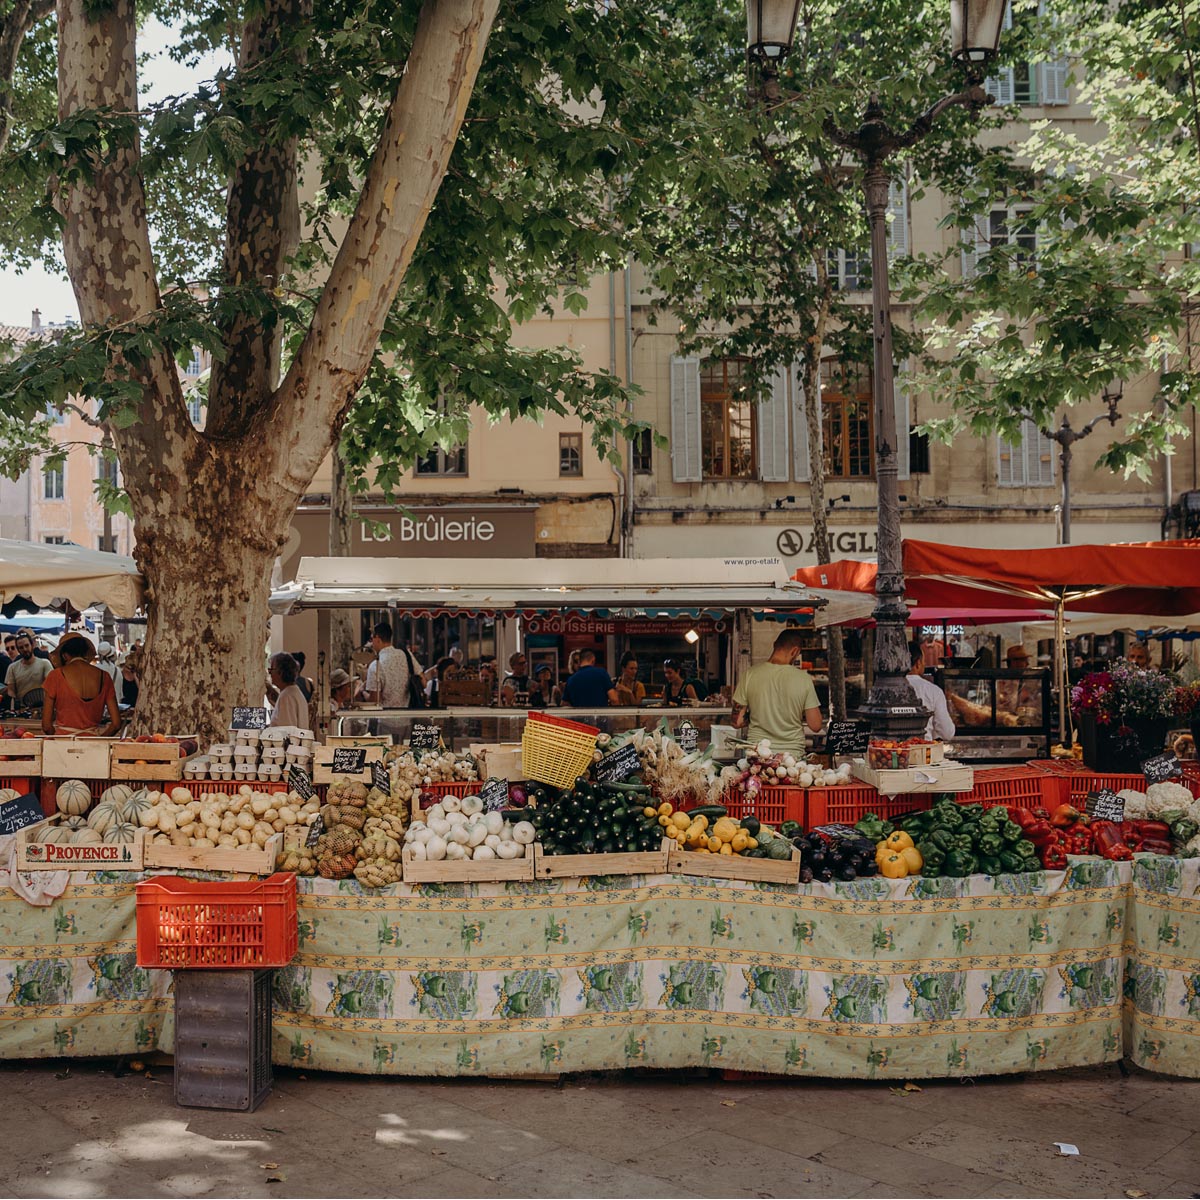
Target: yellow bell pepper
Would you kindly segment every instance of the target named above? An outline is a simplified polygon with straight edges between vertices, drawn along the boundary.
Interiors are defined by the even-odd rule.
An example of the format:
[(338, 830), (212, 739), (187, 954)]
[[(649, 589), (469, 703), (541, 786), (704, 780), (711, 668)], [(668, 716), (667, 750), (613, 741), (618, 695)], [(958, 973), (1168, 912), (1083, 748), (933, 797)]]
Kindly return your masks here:
[(901, 855), (893, 853), (886, 856), (880, 863), (880, 874), (887, 878), (904, 878), (909, 874), (908, 867)]
[(910, 846), (903, 849), (900, 854), (906, 865), (910, 875), (915, 875), (921, 873), (924, 865), (923, 858), (919, 850), (914, 846)]
[(898, 829), (885, 839), (885, 845), (892, 851), (898, 853), (906, 848), (913, 847), (914, 843), (911, 837), (908, 833)]

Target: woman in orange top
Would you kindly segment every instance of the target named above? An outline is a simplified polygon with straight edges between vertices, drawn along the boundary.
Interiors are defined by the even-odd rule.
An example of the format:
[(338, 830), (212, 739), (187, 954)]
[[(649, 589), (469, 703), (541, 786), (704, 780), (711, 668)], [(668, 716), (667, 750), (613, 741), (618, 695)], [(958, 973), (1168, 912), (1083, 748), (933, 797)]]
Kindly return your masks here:
[[(74, 635), (64, 639), (57, 647), (61, 665), (50, 672), (43, 684), (45, 697), (42, 720), (43, 731), (47, 734), (90, 734), (96, 736), (113, 736), (120, 730), (121, 718), (112, 677), (91, 663), (96, 653), (90, 641), (81, 635)], [(109, 724), (103, 725), (106, 708), (109, 715)]]

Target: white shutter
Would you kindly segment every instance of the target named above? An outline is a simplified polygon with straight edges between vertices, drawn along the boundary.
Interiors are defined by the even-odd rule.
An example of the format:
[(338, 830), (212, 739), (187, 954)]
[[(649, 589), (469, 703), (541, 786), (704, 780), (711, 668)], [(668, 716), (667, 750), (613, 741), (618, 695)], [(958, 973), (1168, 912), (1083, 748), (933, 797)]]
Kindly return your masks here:
[[(1069, 62), (1064, 56), (1038, 65), (1040, 80), (1040, 101), (1042, 105), (1053, 106), (1065, 105), (1069, 102), (1068, 85)], [(1045, 17), (1045, 4), (1043, 0), (1039, 4), (1039, 17)], [(1057, 25), (1057, 18), (1053, 17), (1053, 23)]]
[(1026, 455), (1026, 476), (1025, 481), (1027, 486), (1048, 486), (1054, 483), (1054, 455), (1055, 443), (1030, 421), (1024, 423), (1024, 437), (1023, 442)]
[(671, 422), (670, 453), (672, 464), (672, 479), (677, 482), (701, 482), (702, 476), (700, 382), (700, 363), (697, 357), (673, 356), (671, 360)]
[[(1010, 67), (998, 68), (998, 74), (985, 78), (984, 89), (994, 97), (996, 105), (1001, 106), (1011, 105), (1015, 100), (1015, 84), (1014, 69)], [(1003, 24), (1003, 29), (1007, 31), (1012, 30), (1012, 6), (1010, 0), (1005, 9)]]
[(979, 258), (991, 249), (990, 230), (990, 211), (974, 216), (970, 228), (960, 232), (962, 273), (964, 279), (973, 277), (977, 272)]
[(770, 396), (757, 402), (758, 459), (760, 479), (765, 482), (788, 482), (790, 478), (788, 444), (788, 382), (786, 369), (781, 366), (772, 374)]
[(999, 486), (1018, 486), (1024, 482), (1024, 463), (1019, 449), (1014, 447), (1012, 442), (1003, 438), (998, 438), (998, 466), (997, 477)]
[(904, 480), (910, 478), (910, 399), (908, 391), (907, 364), (894, 374), (894, 406), (897, 442), (896, 449), (899, 479)]
[(805, 390), (801, 373), (802, 365), (795, 362), (791, 369), (793, 432), (793, 476), (796, 482), (809, 482), (811, 478), (807, 416), (805, 408)]
[(910, 233), (908, 209), (908, 193), (906, 176), (902, 175), (892, 180), (889, 187), (888, 212), (888, 258), (891, 262), (910, 253)]

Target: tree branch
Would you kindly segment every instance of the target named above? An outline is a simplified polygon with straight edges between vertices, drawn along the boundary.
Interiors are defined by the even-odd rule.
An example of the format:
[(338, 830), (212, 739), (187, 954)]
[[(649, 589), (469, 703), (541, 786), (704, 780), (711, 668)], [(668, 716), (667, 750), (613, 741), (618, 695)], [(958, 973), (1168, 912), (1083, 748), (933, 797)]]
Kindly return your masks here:
[(54, 0), (15, 0), (11, 10), (0, 23), (0, 154), (6, 149), (11, 130), (12, 118), (13, 81), (18, 57), (26, 35), (32, 27), (54, 13)]
[[(425, 0), (406, 67), (388, 112), (383, 131), (355, 211), (307, 333), (262, 425), (272, 431), (271, 452), (286, 460), (288, 480), (302, 492), (332, 444), (371, 361), (372, 354), (439, 189), (473, 89), (499, 0)], [(314, 428), (323, 431), (320, 439), (310, 436)]]
[[(248, 154), (236, 170), (229, 189), (223, 275), (226, 285), (236, 287), (254, 283), (269, 291), (275, 287), (286, 262), (298, 243), (300, 226), (298, 196), (298, 139), (292, 138), (279, 142), (266, 130), (260, 142)], [(254, 414), (268, 403), (278, 380), (283, 322), (265, 322), (258, 313), (234, 314), (221, 328), (227, 352), (226, 361), (213, 363), (206, 432), (219, 439), (242, 435)], [(311, 0), (269, 0), (246, 27), (239, 59), (239, 72), (251, 71), (280, 51), (283, 33), (311, 12)]]

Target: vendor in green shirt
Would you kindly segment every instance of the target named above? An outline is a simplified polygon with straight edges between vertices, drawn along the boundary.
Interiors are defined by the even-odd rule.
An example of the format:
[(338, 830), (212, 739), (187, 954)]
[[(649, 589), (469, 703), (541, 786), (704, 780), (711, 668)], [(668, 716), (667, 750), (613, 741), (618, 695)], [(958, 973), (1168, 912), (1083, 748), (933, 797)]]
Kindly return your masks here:
[(803, 753), (806, 745), (806, 728), (813, 733), (820, 732), (823, 720), (811, 675), (793, 665), (803, 651), (804, 633), (796, 628), (779, 633), (768, 661), (751, 668), (739, 681), (733, 695), (734, 707), (733, 725), (738, 729), (748, 726), (748, 739), (756, 743), (765, 737), (775, 752)]

